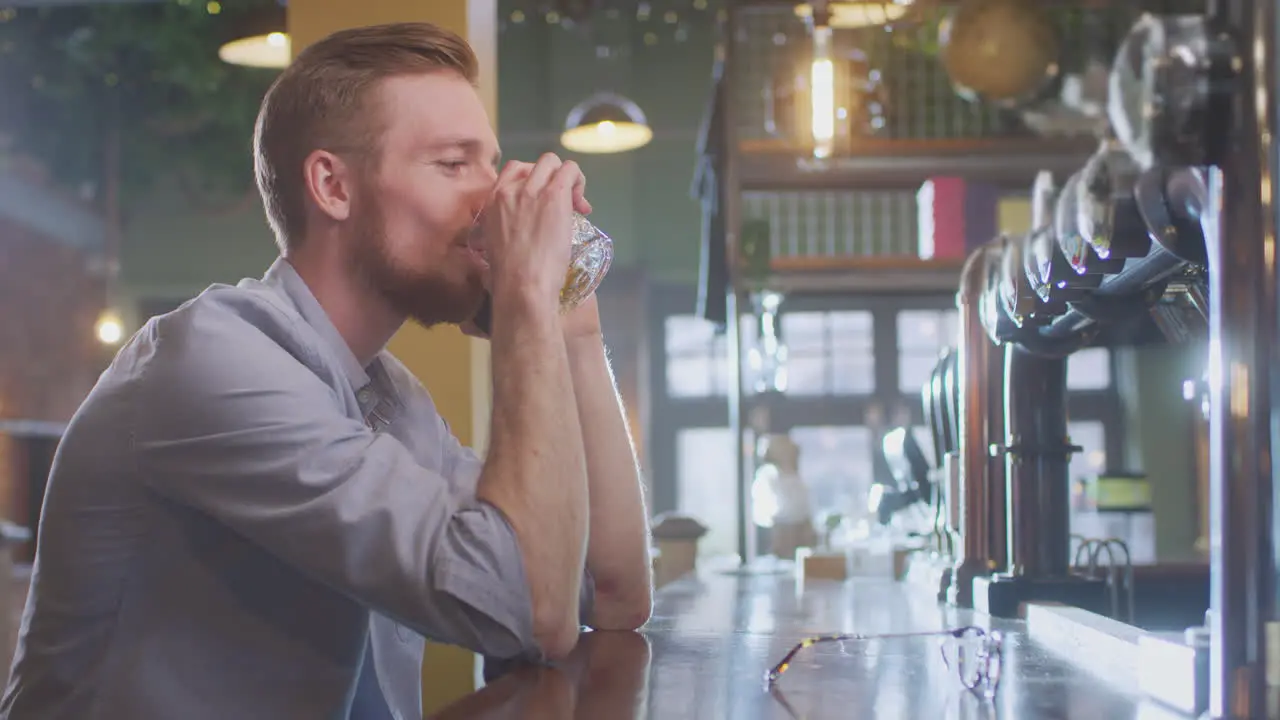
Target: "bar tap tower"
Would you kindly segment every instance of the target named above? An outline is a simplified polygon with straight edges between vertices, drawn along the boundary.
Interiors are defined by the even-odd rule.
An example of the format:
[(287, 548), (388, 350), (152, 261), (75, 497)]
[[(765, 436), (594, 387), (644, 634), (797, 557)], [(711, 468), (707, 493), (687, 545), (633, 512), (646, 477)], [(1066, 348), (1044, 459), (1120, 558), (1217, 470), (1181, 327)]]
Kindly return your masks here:
[[(1278, 470), (1271, 446), (1280, 400), (1280, 349), (1277, 345), (1276, 205), (1277, 53), (1280, 31), (1276, 3), (1259, 0), (1211, 2), (1203, 15), (1141, 16), (1121, 45), (1112, 69), (1108, 112), (1112, 132), (1082, 168), (1065, 178), (1043, 171), (1033, 187), (1034, 223), (1026, 237), (1001, 238), (971, 255), (958, 298), (961, 313), (960, 366), (963, 559), (954, 572), (953, 599), (998, 614), (1012, 614), (1027, 600), (1053, 600), (1089, 607), (1102, 597), (1095, 584), (1070, 572), (1067, 463), (1075, 450), (1066, 432), (1065, 365), (1070, 353), (1138, 326), (1153, 327), (1170, 342), (1207, 342), (1209, 360), (1210, 530), (1209, 611), (1205, 618), (1210, 639), (1209, 716), (1216, 718), (1266, 718), (1268, 631), (1277, 619), (1274, 498)], [(1004, 360), (1003, 408), (991, 397), (993, 358)], [(992, 539), (992, 528), (1004, 529), (1003, 541)], [(1003, 432), (988, 418), (1003, 415)], [(991, 457), (1003, 459), (1002, 476)], [(975, 317), (986, 333), (974, 332)]]

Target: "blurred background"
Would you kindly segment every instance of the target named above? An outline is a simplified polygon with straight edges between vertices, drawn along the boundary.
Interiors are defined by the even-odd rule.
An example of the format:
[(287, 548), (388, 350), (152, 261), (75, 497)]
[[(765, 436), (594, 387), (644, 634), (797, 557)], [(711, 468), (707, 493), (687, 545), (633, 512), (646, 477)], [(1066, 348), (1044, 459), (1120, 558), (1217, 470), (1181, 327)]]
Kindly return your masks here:
[[(956, 289), (966, 253), (1001, 233), (1026, 233), (1036, 216), (1031, 188), (1039, 171), (1074, 172), (1107, 140), (1108, 74), (1120, 43), (1140, 12), (1177, 12), (1175, 2), (985, 0), (833, 3), (817, 23), (812, 5), (760, 2), (729, 30), (726, 0), (498, 0), (489, 13), (500, 141), (508, 157), (530, 160), (550, 151), (578, 160), (587, 175), (595, 222), (616, 242), (613, 268), (599, 291), (610, 351), (645, 468), (652, 513), (688, 515), (704, 528), (698, 556), (780, 555), (774, 522), (804, 525), (832, 542), (862, 543), (894, 525), (877, 515), (874, 487), (894, 484), (883, 441), (894, 428), (907, 428), (934, 466), (940, 462), (920, 395), (957, 337)], [(0, 515), (35, 530), (48, 468), (62, 430), (117, 348), (150, 317), (169, 311), (211, 285), (261, 275), (276, 253), (251, 177), (250, 132), (260, 97), (295, 48), (291, 16), (309, 4), (240, 0), (9, 0), (0, 15)], [(1193, 386), (1203, 371), (1202, 348), (1113, 337), (1069, 358), (1069, 397), (1073, 534), (1123, 537), (1138, 563), (1200, 558), (1204, 537), (1201, 415)], [(1099, 475), (1139, 475), (1156, 490), (1117, 510), (1099, 502), (1093, 483)], [(24, 542), (15, 553), (20, 574), (34, 547)], [(723, 231), (729, 213), (741, 230), (734, 240)]]

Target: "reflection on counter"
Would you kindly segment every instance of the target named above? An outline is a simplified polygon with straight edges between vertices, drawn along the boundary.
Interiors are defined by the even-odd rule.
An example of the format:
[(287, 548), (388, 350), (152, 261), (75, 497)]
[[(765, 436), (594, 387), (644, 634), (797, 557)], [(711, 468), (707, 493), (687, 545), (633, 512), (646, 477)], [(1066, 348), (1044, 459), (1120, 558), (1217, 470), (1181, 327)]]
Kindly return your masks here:
[(596, 631), (583, 634), (577, 648), (566, 660), (553, 666), (531, 665), (516, 670), (432, 716), (435, 720), (482, 720), (486, 718), (605, 718), (646, 717), (647, 677), (650, 664), (650, 647), (645, 635), (633, 632)]
[[(1052, 720), (1153, 720), (1164, 715), (1127, 688), (1089, 671), (1090, 657), (1061, 657), (1027, 636), (1022, 621), (993, 618), (943, 604), (908, 584), (885, 579), (803, 580), (771, 564), (758, 573), (717, 570), (706, 566), (658, 592), (653, 619), (640, 633), (586, 632), (569, 658), (553, 667), (524, 667), (513, 670), (433, 717), (442, 718), (569, 718), (621, 720), (890, 718)], [(999, 684), (990, 700), (965, 688), (954, 663), (943, 656), (939, 633), (971, 625), (983, 630), (971, 636), (1002, 634)], [(765, 677), (799, 642), (819, 634), (857, 634), (863, 639), (813, 644), (791, 658), (790, 667), (770, 690)]]

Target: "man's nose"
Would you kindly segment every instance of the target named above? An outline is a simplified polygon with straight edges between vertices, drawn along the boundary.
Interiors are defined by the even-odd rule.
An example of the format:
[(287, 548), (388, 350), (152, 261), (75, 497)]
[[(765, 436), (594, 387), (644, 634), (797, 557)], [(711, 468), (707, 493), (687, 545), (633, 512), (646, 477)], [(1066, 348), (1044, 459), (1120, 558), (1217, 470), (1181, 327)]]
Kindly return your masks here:
[(477, 187), (472, 193), (472, 199), (473, 215), (478, 215), (491, 198), (495, 187), (498, 174), (497, 170), (491, 167), (487, 167), (477, 183)]

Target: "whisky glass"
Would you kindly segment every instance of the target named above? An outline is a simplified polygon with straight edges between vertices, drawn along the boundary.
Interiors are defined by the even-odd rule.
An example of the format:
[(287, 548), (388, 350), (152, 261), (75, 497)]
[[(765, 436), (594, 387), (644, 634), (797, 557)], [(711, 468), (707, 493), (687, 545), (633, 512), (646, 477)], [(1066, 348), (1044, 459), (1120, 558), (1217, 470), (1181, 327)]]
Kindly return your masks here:
[[(610, 268), (614, 254), (613, 243), (610, 237), (600, 230), (583, 215), (575, 212), (573, 217), (569, 268), (559, 294), (560, 310), (565, 313), (579, 306), (595, 292)], [(487, 294), (480, 310), (472, 320), (476, 327), (487, 336), (492, 332), (492, 297)], [(478, 216), (474, 234), (478, 237), (480, 224)]]
[(614, 254), (613, 243), (610, 237), (595, 226), (583, 215), (575, 212), (573, 216), (572, 244), (569, 268), (560, 295), (561, 311), (566, 312), (578, 306), (595, 292), (610, 268)]

